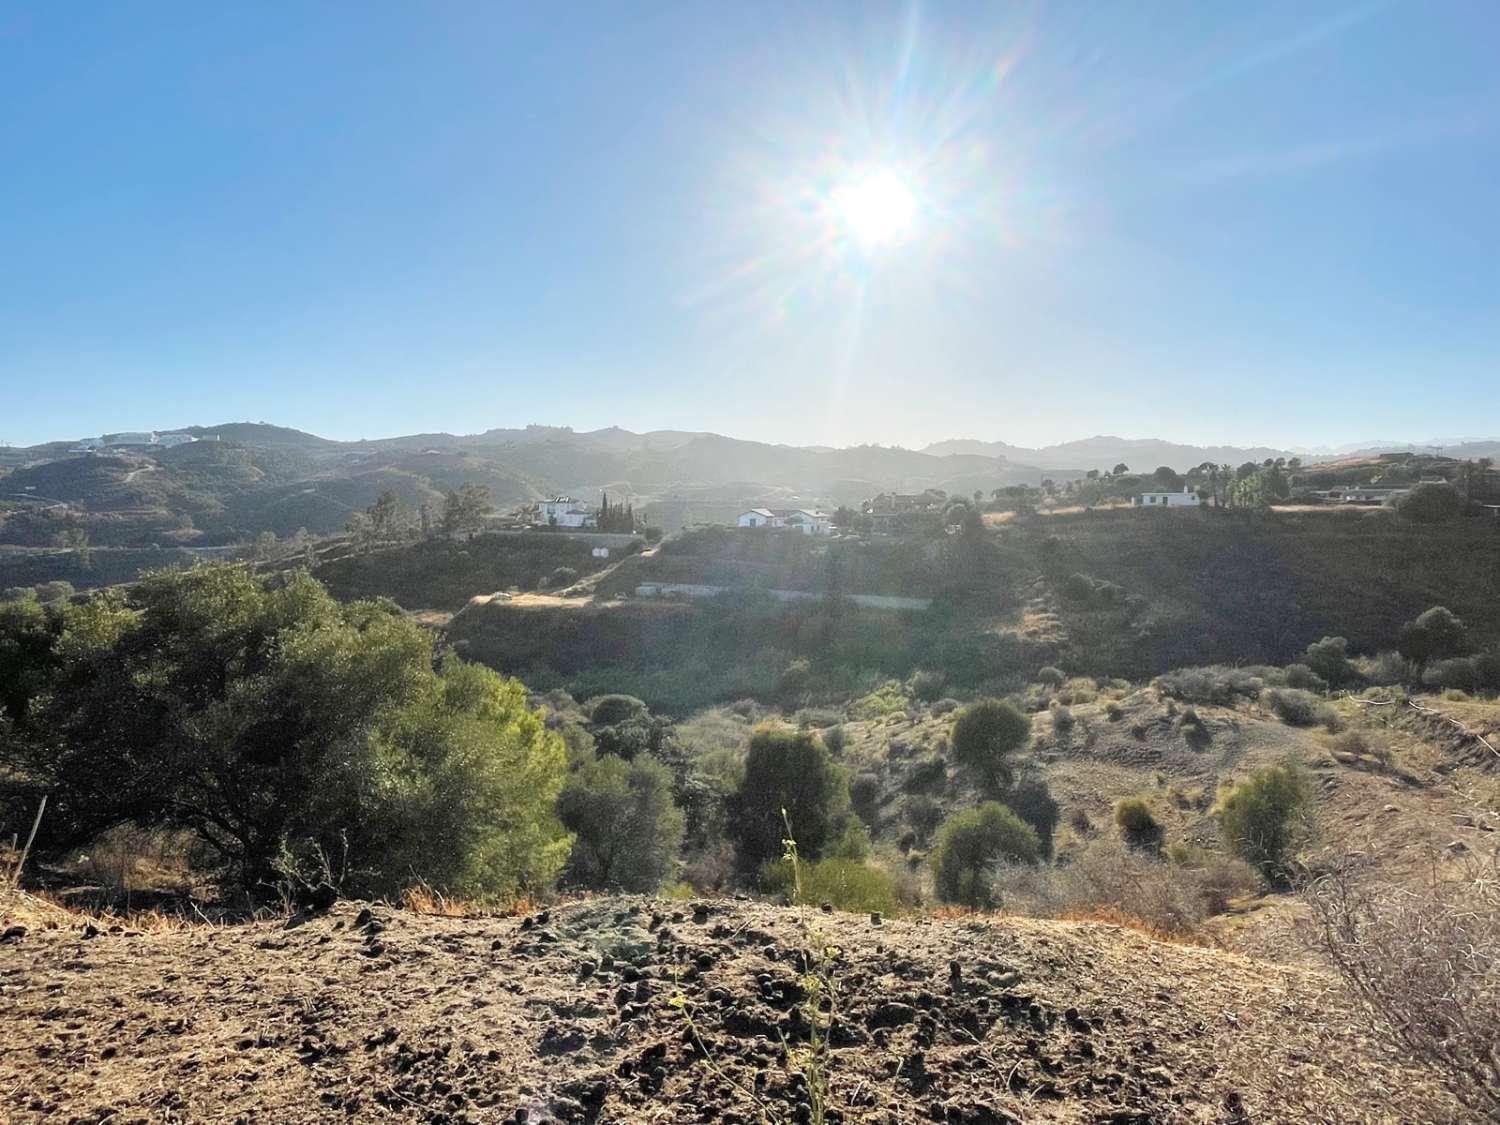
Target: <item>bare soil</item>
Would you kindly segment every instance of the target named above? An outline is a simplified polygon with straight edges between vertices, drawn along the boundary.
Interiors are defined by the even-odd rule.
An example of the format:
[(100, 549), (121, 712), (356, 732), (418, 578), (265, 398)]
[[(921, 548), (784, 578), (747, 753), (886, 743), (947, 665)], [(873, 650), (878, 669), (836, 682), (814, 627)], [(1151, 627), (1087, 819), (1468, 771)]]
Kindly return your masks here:
[(797, 1057), (809, 1034), (803, 1001), (805, 951), (834, 944), (836, 1001), (829, 1065), (832, 1122), (1082, 1122), (1117, 1125), (1180, 1122), (1460, 1122), (1460, 1113), (1428, 1076), (1364, 1040), (1330, 977), (1312, 969), (1262, 962), (1219, 950), (1164, 944), (1111, 925), (988, 917), (892, 920), (723, 899), (694, 903), (614, 897), (571, 904), (525, 918), (442, 919), (349, 902), (313, 918), (154, 933), (57, 924), (10, 931), (0, 947), (0, 1119), (75, 1122), (401, 1120), (443, 1122), (806, 1122), (810, 1115)]

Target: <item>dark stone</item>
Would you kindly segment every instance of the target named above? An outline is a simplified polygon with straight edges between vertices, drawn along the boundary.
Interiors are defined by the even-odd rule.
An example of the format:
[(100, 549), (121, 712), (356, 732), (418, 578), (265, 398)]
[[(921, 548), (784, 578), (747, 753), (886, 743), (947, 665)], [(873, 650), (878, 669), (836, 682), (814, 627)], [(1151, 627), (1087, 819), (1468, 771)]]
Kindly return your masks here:
[(913, 1022), (917, 1015), (916, 1009), (911, 1005), (893, 1001), (887, 1001), (878, 1005), (866, 1020), (867, 1027), (882, 1028), (899, 1026)]
[(587, 1043), (587, 1037), (580, 1029), (569, 1027), (562, 1028), (548, 1027), (538, 1047), (538, 1053), (545, 1056), (566, 1054), (581, 1050)]

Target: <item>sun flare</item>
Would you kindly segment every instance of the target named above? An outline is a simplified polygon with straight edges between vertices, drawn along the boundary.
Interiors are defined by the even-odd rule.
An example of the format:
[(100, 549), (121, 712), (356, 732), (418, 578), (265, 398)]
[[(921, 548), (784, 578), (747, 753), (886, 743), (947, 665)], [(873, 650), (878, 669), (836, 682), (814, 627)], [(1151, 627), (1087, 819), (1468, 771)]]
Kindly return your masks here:
[(864, 247), (874, 249), (890, 244), (910, 229), (917, 215), (918, 201), (911, 189), (896, 173), (886, 168), (879, 168), (849, 181), (833, 191), (832, 199), (837, 215), (850, 234)]

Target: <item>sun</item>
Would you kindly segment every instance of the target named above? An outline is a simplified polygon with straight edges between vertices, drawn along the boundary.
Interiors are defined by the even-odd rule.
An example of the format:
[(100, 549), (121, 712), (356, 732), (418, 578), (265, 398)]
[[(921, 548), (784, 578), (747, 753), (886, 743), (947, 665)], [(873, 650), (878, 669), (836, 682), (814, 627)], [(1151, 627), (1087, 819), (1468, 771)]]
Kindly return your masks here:
[(918, 200), (908, 185), (893, 170), (878, 167), (846, 182), (832, 192), (832, 201), (838, 218), (851, 235), (865, 248), (873, 250), (889, 245), (911, 229), (918, 212)]

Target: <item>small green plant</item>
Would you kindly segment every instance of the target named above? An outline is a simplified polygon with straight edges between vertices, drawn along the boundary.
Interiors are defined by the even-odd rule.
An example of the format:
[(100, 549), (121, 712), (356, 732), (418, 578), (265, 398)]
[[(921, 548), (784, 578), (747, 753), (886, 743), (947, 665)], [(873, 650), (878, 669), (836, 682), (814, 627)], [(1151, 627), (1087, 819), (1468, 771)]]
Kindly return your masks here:
[(796, 906), (830, 906), (834, 909), (856, 913), (878, 912), (893, 916), (901, 911), (894, 883), (886, 872), (865, 862), (849, 859), (833, 858), (811, 863), (803, 862), (795, 874), (789, 861), (784, 858), (765, 865), (760, 876), (760, 887), (764, 892), (784, 894)]
[[(807, 1044), (795, 1049), (784, 1042), (789, 1063), (801, 1074), (805, 1086), (810, 1125), (825, 1125), (828, 1117), (830, 1087), (831, 1031), (837, 1017), (839, 990), (837, 963), (842, 951), (813, 929), (803, 906), (801, 919), (804, 938), (802, 963), (806, 966), (801, 981), (805, 994), (801, 1007), (809, 1032)], [(786, 828), (783, 860), (790, 866), (795, 900), (805, 903), (802, 866), (798, 846), (789, 818), (783, 808), (783, 822)]]
[(1312, 782), (1305, 769), (1291, 760), (1282, 764), (1262, 769), (1244, 781), (1222, 790), (1213, 811), (1228, 849), (1252, 865), (1272, 884), (1284, 884), (1289, 878), (1295, 852), (1308, 833), (1307, 816), (1314, 798)]
[(848, 712), (850, 718), (854, 720), (876, 720), (899, 714), (904, 714), (910, 706), (910, 701), (905, 688), (899, 681), (889, 680), (871, 692), (857, 699), (849, 705)]

